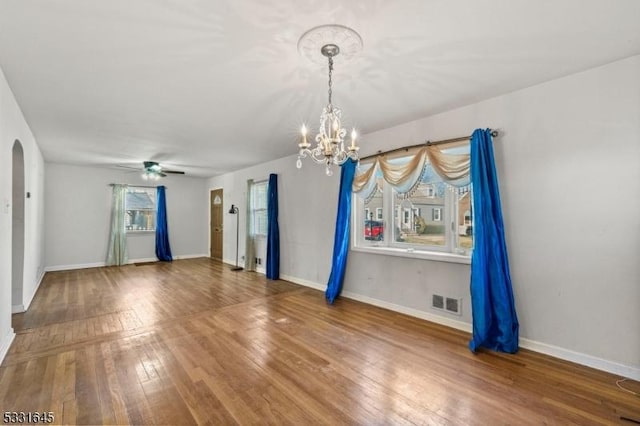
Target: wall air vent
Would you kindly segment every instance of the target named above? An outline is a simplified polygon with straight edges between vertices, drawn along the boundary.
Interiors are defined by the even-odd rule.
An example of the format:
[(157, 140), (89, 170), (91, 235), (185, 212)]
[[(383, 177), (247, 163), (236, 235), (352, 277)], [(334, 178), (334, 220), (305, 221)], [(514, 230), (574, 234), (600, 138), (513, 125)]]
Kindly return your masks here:
[(457, 315), (461, 315), (461, 299), (459, 299), (447, 297), (446, 299), (445, 306), (445, 310), (448, 312), (453, 313)]
[(462, 298), (456, 298), (441, 296), (443, 295), (432, 294), (432, 298), (431, 307), (435, 309), (442, 310), (455, 315), (461, 315), (462, 302)]
[(432, 297), (432, 307), (438, 309), (444, 309), (445, 306), (444, 297), (440, 295), (433, 294)]

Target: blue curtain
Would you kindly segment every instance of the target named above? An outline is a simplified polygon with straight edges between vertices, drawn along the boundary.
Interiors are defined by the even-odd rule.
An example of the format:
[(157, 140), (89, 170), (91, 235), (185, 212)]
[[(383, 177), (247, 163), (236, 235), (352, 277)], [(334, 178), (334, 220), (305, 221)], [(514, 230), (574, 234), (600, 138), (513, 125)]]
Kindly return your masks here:
[(474, 244), (471, 269), (471, 295), (473, 318), (473, 335), (468, 347), (475, 352), (480, 346), (501, 352), (514, 353), (518, 350), (518, 342), (519, 326), (516, 314), (508, 261), (498, 184), (495, 168), (492, 141), (490, 130), (476, 129), (472, 135), (471, 142), (471, 176), (473, 200), (473, 222)]
[(341, 291), (343, 284), (346, 269), (349, 246), (352, 185), (355, 173), (356, 163), (350, 159), (341, 166), (341, 175), (338, 204), (332, 264), (332, 268), (325, 295), (328, 302), (332, 304)]
[(166, 203), (165, 186), (157, 186), (157, 208), (156, 231), (156, 246), (155, 250), (157, 258), (161, 261), (172, 261), (172, 256), (169, 241), (167, 221)]
[(274, 280), (279, 279), (280, 251), (278, 216), (278, 199), (277, 178), (277, 174), (270, 174), (268, 185), (268, 201), (267, 205), (268, 211), (267, 251), (266, 278)]

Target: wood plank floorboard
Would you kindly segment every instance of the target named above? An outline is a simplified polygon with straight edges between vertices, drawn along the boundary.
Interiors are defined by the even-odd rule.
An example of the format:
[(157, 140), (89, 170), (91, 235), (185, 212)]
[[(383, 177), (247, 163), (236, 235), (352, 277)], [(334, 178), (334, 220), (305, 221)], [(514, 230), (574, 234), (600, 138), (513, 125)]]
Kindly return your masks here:
[[(224, 425), (238, 424), (487, 425), (584, 425), (633, 424), (620, 417), (640, 420), (640, 398), (615, 386), (620, 377), (525, 350), (513, 356), (484, 351), (473, 355), (467, 348), (469, 334), (347, 299), (328, 306), (321, 292), (284, 281), (270, 281), (256, 272), (232, 272), (228, 266), (206, 258), (159, 263), (47, 273), (28, 312), (12, 316), (16, 337), (0, 369), (0, 411), (54, 412), (56, 424), (203, 424)], [(638, 392), (640, 383), (630, 381), (624, 384)]]

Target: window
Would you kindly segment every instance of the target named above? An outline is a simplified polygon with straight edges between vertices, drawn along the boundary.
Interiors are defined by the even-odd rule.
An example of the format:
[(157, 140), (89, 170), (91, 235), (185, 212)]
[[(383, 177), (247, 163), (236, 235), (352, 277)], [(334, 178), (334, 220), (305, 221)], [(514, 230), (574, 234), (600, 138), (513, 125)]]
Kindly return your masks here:
[[(362, 202), (362, 209), (363, 216), (359, 221), (363, 224), (359, 229), (359, 235), (361, 235), (364, 240), (371, 241), (381, 241), (384, 237), (384, 213), (382, 192), (375, 190), (372, 196)], [(377, 213), (374, 221), (373, 211)]]
[(432, 221), (438, 221), (438, 222), (442, 220), (442, 208), (433, 208), (432, 211)]
[(155, 231), (156, 209), (156, 188), (129, 186), (125, 195), (125, 229), (127, 232), (134, 231)]
[[(468, 263), (470, 253), (473, 247), (471, 195), (470, 185), (455, 187), (443, 181), (428, 162), (416, 186), (406, 194), (400, 194), (382, 178), (382, 171), (377, 171), (377, 186), (373, 195), (364, 200), (358, 195), (354, 193), (353, 202), (354, 237), (353, 248), (357, 250), (400, 256), (430, 258)], [(408, 156), (393, 159), (397, 164), (408, 163), (412, 157)], [(376, 221), (365, 215), (375, 207)], [(361, 170), (365, 171), (371, 164), (361, 164)], [(385, 224), (384, 217), (394, 218)], [(460, 153), (460, 148), (454, 148), (454, 153)]]
[(251, 190), (250, 221), (250, 234), (253, 236), (262, 236), (266, 237), (268, 224), (267, 199), (268, 181), (259, 181), (261, 182), (256, 182), (251, 185)]
[(431, 185), (427, 185), (425, 189), (426, 194), (425, 195), (430, 198), (436, 197), (435, 196), (435, 191), (433, 186)]

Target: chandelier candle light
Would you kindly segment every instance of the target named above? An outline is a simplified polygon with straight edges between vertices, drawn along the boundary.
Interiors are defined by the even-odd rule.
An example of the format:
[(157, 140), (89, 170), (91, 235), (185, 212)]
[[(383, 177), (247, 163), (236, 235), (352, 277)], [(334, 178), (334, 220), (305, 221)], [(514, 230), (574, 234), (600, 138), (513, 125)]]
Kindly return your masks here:
[(348, 159), (359, 161), (358, 152), (359, 148), (356, 144), (357, 132), (352, 128), (350, 145), (345, 149), (345, 138), (347, 131), (341, 125), (342, 110), (332, 104), (332, 88), (333, 58), (340, 53), (340, 47), (335, 43), (330, 42), (324, 43), (323, 38), (341, 39), (348, 44), (350, 54), (359, 52), (362, 47), (362, 41), (357, 33), (349, 28), (337, 25), (324, 25), (310, 30), (302, 36), (298, 44), (298, 48), (302, 54), (308, 54), (315, 44), (322, 43), (320, 53), (328, 59), (328, 103), (323, 109), (320, 119), (319, 133), (315, 136), (316, 145), (313, 149), (307, 139), (308, 129), (304, 124), (301, 129), (301, 141), (298, 145), (299, 151), (296, 165), (299, 170), (302, 166), (302, 158), (309, 156), (314, 162), (326, 165), (326, 173), (329, 177), (333, 174), (331, 166), (344, 164)]

